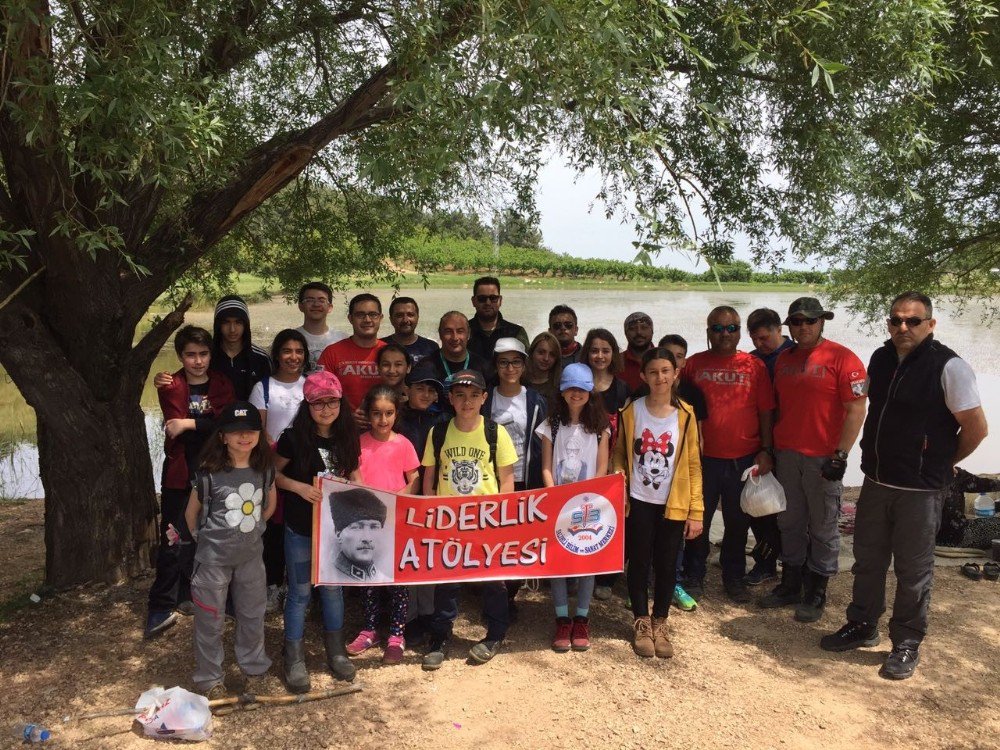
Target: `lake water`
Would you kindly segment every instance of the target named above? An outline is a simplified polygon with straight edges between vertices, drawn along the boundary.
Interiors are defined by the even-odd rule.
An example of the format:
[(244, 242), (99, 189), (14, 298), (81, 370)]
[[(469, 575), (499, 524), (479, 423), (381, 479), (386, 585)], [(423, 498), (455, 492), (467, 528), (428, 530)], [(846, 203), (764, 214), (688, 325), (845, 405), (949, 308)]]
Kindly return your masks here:
[[(790, 302), (802, 292), (720, 291), (634, 291), (611, 286), (606, 290), (512, 289), (504, 293), (503, 310), (506, 317), (524, 326), (531, 336), (547, 327), (548, 312), (554, 304), (565, 303), (577, 310), (582, 338), (589, 327), (606, 327), (618, 336), (623, 344), (622, 321), (628, 313), (639, 310), (647, 312), (654, 320), (656, 338), (667, 333), (679, 333), (688, 340), (691, 353), (706, 349), (705, 317), (714, 306), (726, 304), (735, 307), (744, 319), (755, 307), (771, 307), (784, 316)], [(996, 357), (1000, 338), (997, 329), (983, 328), (977, 308), (958, 315), (942, 305), (935, 312), (938, 338), (965, 358), (976, 371), (986, 413), (994, 431), (963, 465), (972, 472), (997, 472), (1000, 454), (1000, 358)], [(43, 494), (37, 468), (37, 452), (30, 440), (22, 440), (0, 460), (0, 497), (37, 497)], [(826, 324), (826, 337), (851, 348), (866, 364), (872, 352), (887, 338), (883, 323), (872, 329), (838, 309), (836, 318)], [(421, 308), (420, 334), (436, 339), (436, 324), (442, 313), (454, 309), (472, 313), (470, 292), (455, 289), (403, 290), (418, 300)], [(267, 347), (277, 331), (301, 324), (301, 316), (296, 307), (279, 299), (251, 306), (252, 336), (256, 344)], [(143, 399), (156, 476), (162, 459), (162, 420), (157, 412), (155, 396), (148, 384)], [(343, 295), (338, 295), (336, 308), (330, 317), (330, 326), (349, 330)], [(861, 484), (858, 448), (851, 453), (845, 484)], [(162, 352), (152, 370), (176, 369), (177, 362), (170, 346)], [(212, 311), (189, 312), (186, 321), (211, 329)], [(7, 382), (0, 387), (5, 403), (17, 399), (8, 392), (14, 388)], [(387, 290), (373, 290), (387, 305), (392, 293)], [(25, 407), (12, 404), (11, 413), (24, 414)], [(741, 349), (752, 348), (745, 332)], [(3, 424), (0, 433), (10, 434), (10, 424)], [(392, 332), (388, 322), (384, 321), (382, 334)], [(0, 423), (12, 419), (0, 415)]]

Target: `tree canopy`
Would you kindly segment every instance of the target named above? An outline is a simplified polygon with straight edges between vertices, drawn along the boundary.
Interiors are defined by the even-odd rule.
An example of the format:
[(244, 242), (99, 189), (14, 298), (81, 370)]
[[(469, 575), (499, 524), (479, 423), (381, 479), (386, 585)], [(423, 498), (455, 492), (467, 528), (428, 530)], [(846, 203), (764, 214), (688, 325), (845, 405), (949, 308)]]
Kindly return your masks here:
[[(641, 231), (640, 256), (671, 246), (727, 262), (736, 236), (744, 237), (762, 262), (792, 252), (859, 251), (874, 237), (892, 258), (902, 242), (927, 241), (949, 228), (952, 247), (964, 248), (992, 212), (994, 165), (981, 169), (993, 144), (991, 59), (993, 10), (984, 0), (877, 3), (818, 0), (768, 2), (579, 0), (7, 0), (0, 14), (5, 43), (0, 71), (0, 361), (36, 412), (47, 507), (48, 580), (59, 585), (134, 570), (149, 542), (155, 506), (138, 401), (151, 360), (181, 320), (187, 301), (134, 342), (151, 303), (181, 279), (224, 279), (236, 265), (249, 263), (291, 288), (306, 277), (392, 277), (391, 259), (414, 212), (463, 200), (508, 204), (531, 216), (531, 185), (542, 154), (554, 152), (578, 169), (595, 168), (604, 176), (603, 200), (625, 207)], [(71, 524), (82, 514), (110, 519), (107, 532), (91, 540)], [(949, 201), (948, 183), (957, 184), (972, 201)], [(975, 247), (992, 248), (992, 224)], [(71, 562), (58, 552), (68, 544), (78, 555)], [(892, 221), (877, 224), (883, 205)]]

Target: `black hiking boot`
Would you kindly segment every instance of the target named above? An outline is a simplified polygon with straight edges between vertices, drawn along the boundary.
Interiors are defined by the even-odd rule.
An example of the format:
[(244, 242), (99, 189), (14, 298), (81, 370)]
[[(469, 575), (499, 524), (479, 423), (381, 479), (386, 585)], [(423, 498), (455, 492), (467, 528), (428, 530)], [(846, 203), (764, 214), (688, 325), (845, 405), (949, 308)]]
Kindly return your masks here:
[(802, 600), (802, 585), (803, 575), (801, 566), (783, 565), (781, 582), (768, 594), (759, 600), (758, 605), (763, 608), (777, 608), (797, 604)]

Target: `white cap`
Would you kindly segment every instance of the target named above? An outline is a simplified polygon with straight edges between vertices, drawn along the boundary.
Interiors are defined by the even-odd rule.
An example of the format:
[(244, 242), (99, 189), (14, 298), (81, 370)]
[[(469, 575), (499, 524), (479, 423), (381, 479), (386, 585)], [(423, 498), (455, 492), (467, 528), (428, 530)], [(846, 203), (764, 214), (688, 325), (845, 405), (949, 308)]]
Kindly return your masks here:
[(504, 353), (515, 352), (527, 358), (527, 353), (523, 344), (519, 339), (512, 337), (505, 337), (497, 340), (494, 350), (494, 356)]

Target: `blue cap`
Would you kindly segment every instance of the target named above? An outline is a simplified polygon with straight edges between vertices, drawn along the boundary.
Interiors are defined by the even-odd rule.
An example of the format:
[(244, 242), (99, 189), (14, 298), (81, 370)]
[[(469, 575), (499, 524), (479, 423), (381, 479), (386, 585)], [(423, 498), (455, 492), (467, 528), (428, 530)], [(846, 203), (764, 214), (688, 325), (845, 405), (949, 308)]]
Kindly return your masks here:
[(592, 371), (588, 365), (581, 363), (572, 363), (565, 367), (562, 372), (560, 380), (560, 391), (564, 391), (570, 388), (577, 388), (588, 392), (592, 392), (594, 388), (594, 383)]

